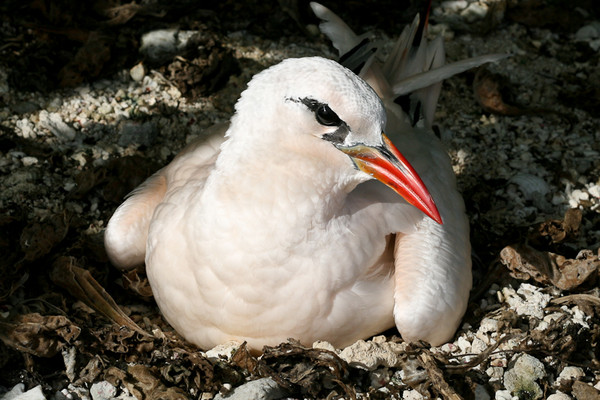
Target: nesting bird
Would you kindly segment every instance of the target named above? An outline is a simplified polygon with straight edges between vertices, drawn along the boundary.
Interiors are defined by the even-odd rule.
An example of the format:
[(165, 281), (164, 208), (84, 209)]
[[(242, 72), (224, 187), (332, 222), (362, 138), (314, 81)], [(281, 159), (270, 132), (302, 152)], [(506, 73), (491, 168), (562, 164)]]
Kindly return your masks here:
[[(308, 345), (317, 340), (327, 340), (339, 348), (396, 326), (405, 340), (425, 340), (436, 346), (452, 338), (466, 307), (472, 280), (468, 223), (448, 155), (430, 129), (442, 79), (498, 57), (490, 56), (445, 66), (442, 41), (428, 42), (421, 36), (419, 47), (413, 47), (419, 21), (406, 28), (384, 64), (370, 41), (353, 33), (335, 14), (317, 3), (310, 4), (322, 22), (321, 28), (341, 53), (340, 63), (320, 57), (288, 59), (254, 76), (237, 103), (227, 132), (188, 146), (172, 162), (149, 178), (117, 209), (106, 228), (105, 245), (112, 263), (123, 269), (145, 263), (155, 299), (167, 321), (188, 340), (205, 349), (230, 340), (245, 341), (255, 350), (293, 338)], [(400, 96), (408, 100), (408, 114), (395, 102)]]

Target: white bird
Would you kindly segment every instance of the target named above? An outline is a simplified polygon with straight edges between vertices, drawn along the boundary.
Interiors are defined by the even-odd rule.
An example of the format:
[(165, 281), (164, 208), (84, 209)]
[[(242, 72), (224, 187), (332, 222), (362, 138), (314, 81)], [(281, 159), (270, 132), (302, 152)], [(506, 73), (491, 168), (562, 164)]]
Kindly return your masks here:
[[(253, 350), (294, 338), (307, 345), (317, 340), (327, 340), (339, 348), (396, 326), (405, 340), (424, 340), (438, 346), (452, 337), (466, 308), (472, 281), (468, 222), (449, 159), (439, 140), (429, 130), (441, 80), (474, 64), (462, 63), (452, 69), (444, 66), (442, 42), (427, 44), (423, 36), (420, 48), (411, 50), (417, 23), (406, 29), (384, 65), (373, 57), (370, 43), (355, 35), (335, 14), (317, 3), (310, 4), (324, 22), (321, 26), (348, 63), (361, 68), (360, 77), (336, 62), (318, 57), (288, 59), (254, 76), (240, 97), (227, 132), (188, 146), (172, 162), (148, 179), (116, 210), (105, 231), (106, 250), (114, 265), (128, 269), (144, 262), (157, 304), (168, 322), (189, 341), (205, 349), (230, 340), (246, 341)], [(416, 127), (393, 99), (417, 90), (413, 97), (421, 103), (425, 127)], [(476, 66), (494, 57), (473, 61)]]

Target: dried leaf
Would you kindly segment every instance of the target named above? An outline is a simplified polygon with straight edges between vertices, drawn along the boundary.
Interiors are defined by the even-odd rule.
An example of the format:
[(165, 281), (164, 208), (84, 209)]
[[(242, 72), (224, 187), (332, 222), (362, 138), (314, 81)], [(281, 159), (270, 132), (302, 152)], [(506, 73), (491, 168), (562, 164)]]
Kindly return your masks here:
[(501, 87), (501, 82), (505, 81), (506, 79), (497, 74), (493, 74), (484, 67), (480, 67), (477, 71), (473, 83), (473, 89), (475, 98), (477, 101), (485, 111), (501, 115), (515, 116), (527, 113), (527, 110), (506, 103), (503, 97)]
[(146, 276), (140, 276), (137, 270), (133, 269), (133, 270), (123, 273), (123, 284), (124, 288), (132, 290), (145, 300), (153, 300), (153, 294), (152, 289)]
[(123, 312), (112, 298), (106, 291), (92, 276), (90, 272), (76, 265), (76, 260), (72, 257), (61, 256), (54, 262), (52, 271), (50, 276), (52, 281), (59, 286), (69, 291), (72, 295), (103, 315), (114, 323), (120, 326), (125, 326), (141, 335), (148, 336), (149, 334), (143, 330)]
[(13, 321), (7, 322), (0, 322), (0, 339), (8, 346), (20, 351), (41, 357), (52, 357), (58, 353), (66, 344), (71, 344), (76, 340), (80, 333), (81, 329), (64, 316), (43, 316), (37, 313), (18, 315)]
[(463, 398), (447, 383), (442, 371), (437, 364), (434, 358), (429, 350), (424, 350), (419, 354), (418, 358), (421, 364), (426, 371), (430, 381), (433, 385), (434, 388), (443, 398), (453, 400), (460, 400)]
[(525, 244), (519, 244), (505, 247), (500, 254), (501, 262), (511, 270), (511, 275), (517, 279), (526, 280), (531, 278), (541, 283), (546, 284), (550, 283), (562, 290), (571, 290), (582, 284), (591, 277), (596, 276), (596, 272), (600, 266), (600, 259), (589, 250), (584, 250), (579, 253), (575, 259), (567, 259), (563, 256), (548, 252), (539, 251)]
[(551, 220), (543, 222), (538, 228), (530, 239), (532, 242), (541, 244), (548, 239), (553, 244), (557, 244), (572, 239), (578, 235), (582, 219), (582, 211), (576, 208), (567, 210), (563, 219), (564, 220)]

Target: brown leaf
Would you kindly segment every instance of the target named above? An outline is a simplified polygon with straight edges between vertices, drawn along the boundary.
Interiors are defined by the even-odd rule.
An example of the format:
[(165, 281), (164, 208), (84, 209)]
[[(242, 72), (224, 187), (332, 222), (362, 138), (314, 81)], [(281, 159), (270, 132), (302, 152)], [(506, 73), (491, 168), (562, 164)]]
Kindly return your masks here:
[(243, 342), (240, 346), (231, 357), (231, 363), (243, 369), (247, 370), (251, 373), (254, 373), (258, 365), (257, 359), (251, 355), (247, 347), (246, 342)]
[(575, 208), (567, 210), (563, 219), (564, 220), (549, 220), (542, 223), (530, 238), (531, 241), (542, 244), (549, 239), (550, 243), (557, 244), (572, 239), (578, 235), (582, 219), (582, 214), (581, 210)]
[(501, 84), (506, 78), (490, 72), (484, 67), (480, 67), (477, 71), (473, 83), (473, 89), (475, 98), (485, 111), (501, 115), (514, 116), (526, 114), (527, 110), (506, 103), (502, 95)]
[(152, 369), (143, 365), (129, 365), (126, 372), (115, 367), (110, 367), (105, 374), (104, 379), (116, 386), (124, 385), (131, 394), (137, 399), (143, 400), (150, 399), (172, 400), (187, 399), (189, 398), (185, 392), (181, 389), (176, 387), (166, 387), (157, 376), (153, 373)]
[(436, 362), (430, 351), (424, 350), (418, 357), (421, 364), (426, 371), (430, 381), (435, 389), (443, 398), (453, 400), (461, 400), (462, 398), (447, 382), (442, 371)]
[(52, 281), (59, 286), (69, 291), (72, 295), (103, 315), (114, 323), (120, 326), (125, 326), (134, 331), (145, 336), (150, 335), (143, 330), (123, 312), (112, 298), (106, 291), (92, 276), (90, 272), (76, 265), (76, 261), (73, 257), (61, 256), (54, 262), (52, 271), (50, 276)]
[(511, 246), (507, 246), (500, 252), (501, 262), (510, 269), (512, 276), (518, 279), (527, 280), (531, 278), (541, 283), (546, 284), (550, 283), (562, 290), (571, 290), (580, 285), (591, 277), (596, 275), (596, 272), (600, 266), (600, 259), (589, 250), (584, 250), (579, 253), (575, 259), (567, 259), (563, 256), (548, 252), (539, 251), (528, 245), (521, 244)]
[(152, 289), (146, 276), (141, 276), (135, 268), (133, 270), (123, 273), (123, 285), (125, 289), (130, 289), (136, 293), (145, 300), (152, 300), (153, 296)]
[(41, 357), (52, 357), (66, 345), (74, 342), (80, 334), (81, 329), (64, 316), (43, 316), (37, 313), (18, 315), (13, 321), (7, 322), (0, 322), (0, 338), (7, 345), (17, 350)]

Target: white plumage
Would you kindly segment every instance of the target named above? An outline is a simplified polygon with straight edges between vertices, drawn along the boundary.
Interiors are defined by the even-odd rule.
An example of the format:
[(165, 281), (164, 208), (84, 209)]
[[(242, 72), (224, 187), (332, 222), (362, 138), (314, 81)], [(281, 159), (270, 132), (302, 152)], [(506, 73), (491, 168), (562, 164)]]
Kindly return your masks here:
[[(356, 50), (351, 62), (364, 64), (359, 77), (336, 62), (317, 57), (286, 60), (254, 76), (238, 102), (230, 125), (205, 142), (191, 144), (168, 165), (143, 183), (117, 210), (107, 226), (104, 243), (113, 264), (125, 269), (145, 262), (156, 301), (165, 317), (185, 338), (205, 349), (229, 340), (247, 341), (254, 350), (294, 338), (308, 345), (317, 340), (327, 340), (340, 348), (396, 325), (405, 340), (422, 339), (436, 345), (451, 339), (465, 310), (472, 281), (468, 223), (449, 160), (441, 144), (429, 129), (441, 80), (467, 67), (443, 68), (435, 74), (425, 72), (443, 62), (442, 42), (431, 45), (422, 40), (420, 50), (411, 50), (416, 23), (405, 32), (386, 64), (380, 64), (347, 26), (326, 8), (313, 2), (314, 13), (326, 21), (321, 27), (342, 54)], [(393, 99), (404, 93), (402, 82), (409, 86), (423, 106), (424, 127), (415, 127)], [(435, 201), (439, 215), (422, 184), (381, 132), (385, 131), (421, 177)], [(433, 218), (443, 218), (443, 226), (427, 216), (385, 185), (392, 187)]]

